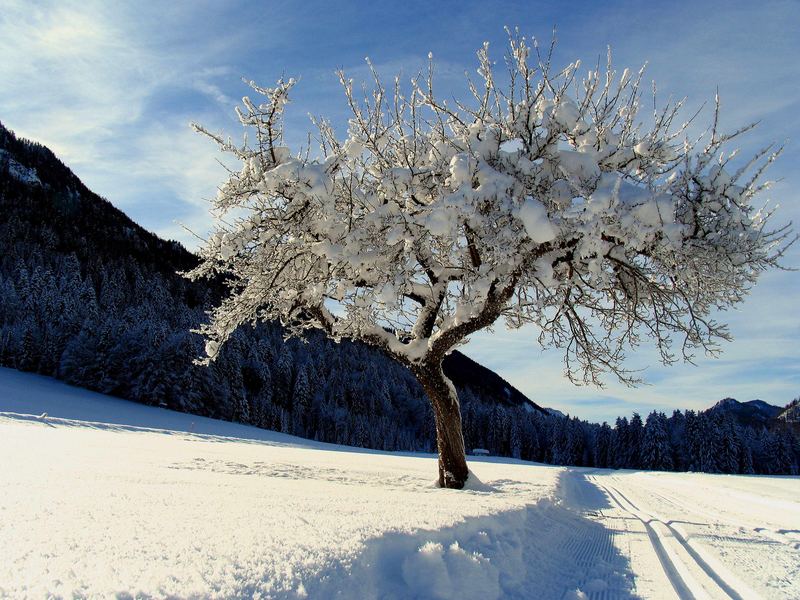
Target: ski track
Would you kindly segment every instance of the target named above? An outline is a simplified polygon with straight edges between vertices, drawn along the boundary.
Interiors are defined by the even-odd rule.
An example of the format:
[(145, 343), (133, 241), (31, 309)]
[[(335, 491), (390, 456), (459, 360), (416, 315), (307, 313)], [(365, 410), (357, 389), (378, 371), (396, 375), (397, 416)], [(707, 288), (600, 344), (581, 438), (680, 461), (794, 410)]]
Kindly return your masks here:
[(685, 572), (680, 572), (678, 566), (669, 555), (662, 539), (651, 525), (652, 521), (641, 517), (636, 507), (632, 506), (633, 510), (627, 508), (617, 495), (617, 490), (612, 491), (610, 486), (606, 487), (592, 477), (591, 481), (607, 494), (609, 498), (616, 506), (620, 510), (634, 517), (644, 525), (651, 543), (666, 576), (676, 593), (681, 598), (692, 599), (698, 597), (692, 591), (693, 586), (696, 590), (696, 585), (686, 581), (688, 577)]
[[(662, 473), (615, 473), (602, 477), (618, 489), (622, 489), (627, 498), (646, 508), (649, 515), (663, 522), (670, 530), (670, 534), (686, 546), (687, 550), (705, 571), (712, 571), (721, 577), (728, 597), (756, 598), (758, 597), (800, 599), (800, 540), (796, 529), (786, 528), (787, 523), (800, 523), (800, 507), (792, 494), (785, 495), (796, 483), (796, 478), (757, 479), (764, 491), (761, 497), (740, 488), (748, 479), (723, 475), (709, 476), (687, 475), (697, 481), (697, 488), (689, 480)], [(722, 501), (728, 510), (714, 512), (711, 506)], [(722, 486), (709, 485), (715, 479)], [(748, 498), (756, 498), (758, 502), (749, 502)]]
[[(631, 515), (643, 523), (663, 569), (679, 598), (699, 600), (709, 598), (729, 598), (733, 600), (743, 600), (759, 597), (739, 582), (733, 583), (734, 576), (720, 565), (710, 566), (711, 559), (702, 555), (703, 551), (695, 547), (684, 533), (674, 526), (672, 521), (664, 519), (641, 508), (631, 500), (617, 487), (609, 482), (616, 481), (614, 477), (603, 478), (602, 484), (597, 476), (589, 476), (589, 480), (605, 492), (613, 503), (621, 510)], [(659, 494), (655, 494), (674, 506), (681, 504)]]
[[(686, 502), (681, 501), (673, 497), (669, 497), (651, 489), (646, 492), (684, 513), (699, 515), (705, 517), (715, 524), (723, 524), (738, 530), (743, 530), (742, 523), (729, 519), (725, 519), (719, 515), (695, 506), (691, 506)], [(793, 545), (795, 550), (800, 550), (800, 544), (792, 544), (791, 536), (784, 535), (786, 530), (775, 530), (765, 527), (749, 527), (746, 531), (751, 531), (761, 538), (776, 543), (784, 545)], [(691, 536), (681, 531), (678, 527), (673, 525), (675, 519), (664, 522), (686, 541), (692, 551), (703, 552), (694, 547)]]
[[(661, 502), (665, 502), (674, 507), (680, 512), (690, 515), (702, 516), (708, 519), (715, 524), (723, 524), (738, 529), (743, 529), (743, 522), (730, 518), (726, 518), (718, 513), (700, 507), (697, 503), (691, 504), (687, 501), (683, 501), (674, 496), (667, 496), (651, 488), (645, 488), (634, 483), (638, 491), (657, 497)], [(749, 527), (750, 530), (766, 539), (784, 544), (792, 537), (784, 534), (793, 530), (773, 529), (761, 526)], [(619, 481), (619, 477), (612, 477), (615, 481)]]

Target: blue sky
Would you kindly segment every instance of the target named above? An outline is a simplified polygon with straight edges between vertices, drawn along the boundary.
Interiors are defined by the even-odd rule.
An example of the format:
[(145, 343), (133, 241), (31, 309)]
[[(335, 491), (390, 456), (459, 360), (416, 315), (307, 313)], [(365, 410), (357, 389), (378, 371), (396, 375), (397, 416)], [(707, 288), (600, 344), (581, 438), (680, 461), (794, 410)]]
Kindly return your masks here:
[[(238, 137), (241, 129), (231, 109), (246, 91), (242, 75), (267, 85), (283, 74), (302, 78), (288, 114), (289, 142), (304, 142), (309, 113), (327, 116), (340, 128), (347, 117), (334, 70), (342, 66), (357, 82), (366, 78), (364, 56), (369, 56), (382, 73), (413, 75), (433, 51), (442, 90), (460, 90), (465, 70), (475, 73), (475, 51), (486, 39), (500, 60), (508, 25), (547, 42), (557, 28), (557, 64), (581, 58), (588, 69), (611, 45), (619, 68), (648, 65), (647, 76), (658, 83), (659, 99), (688, 97), (688, 111), (712, 100), (717, 87), (723, 102), (723, 126), (733, 127), (758, 119), (761, 125), (741, 143), (744, 155), (771, 142), (787, 143), (786, 150), (769, 175), (778, 181), (765, 197), (780, 205), (780, 220), (800, 222), (800, 34), (800, 3), (794, 1), (645, 3), (641, 2), (371, 2), (189, 2), (183, 3), (23, 2), (0, 0), (0, 120), (19, 134), (50, 146), (86, 183), (148, 229), (194, 246), (178, 222), (202, 232), (208, 225), (206, 202), (224, 176), (215, 147), (187, 127), (191, 120)], [(729, 323), (736, 341), (725, 345), (721, 359), (697, 358), (697, 366), (660, 367), (650, 349), (639, 349), (628, 364), (641, 369), (650, 385), (630, 390), (609, 379), (604, 389), (574, 387), (562, 377), (561, 355), (554, 351), (542, 352), (535, 343), (536, 331), (481, 333), (463, 350), (502, 375), (534, 400), (586, 418), (609, 419), (626, 412), (704, 407), (725, 396), (783, 404), (800, 394), (800, 320), (796, 303), (800, 296), (800, 273), (769, 272), (741, 307), (720, 317)], [(793, 249), (786, 264), (800, 267), (800, 251)]]

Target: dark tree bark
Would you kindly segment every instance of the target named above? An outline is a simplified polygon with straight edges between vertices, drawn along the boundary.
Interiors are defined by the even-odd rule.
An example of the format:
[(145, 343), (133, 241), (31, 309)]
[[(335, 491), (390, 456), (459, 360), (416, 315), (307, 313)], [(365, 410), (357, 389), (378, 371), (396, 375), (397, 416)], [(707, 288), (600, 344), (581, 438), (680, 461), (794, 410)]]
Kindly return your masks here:
[(420, 382), (430, 401), (434, 412), (439, 460), (439, 486), (445, 488), (462, 489), (467, 481), (468, 475), (459, 402), (454, 387), (448, 378), (444, 375), (440, 361), (426, 363), (412, 369)]

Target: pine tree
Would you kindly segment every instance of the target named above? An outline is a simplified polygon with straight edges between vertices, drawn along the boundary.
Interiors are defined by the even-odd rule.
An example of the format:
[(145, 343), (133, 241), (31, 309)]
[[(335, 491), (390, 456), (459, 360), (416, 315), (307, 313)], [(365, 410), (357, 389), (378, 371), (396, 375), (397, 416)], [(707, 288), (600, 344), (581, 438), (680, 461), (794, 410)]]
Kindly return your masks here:
[(671, 458), (674, 470), (683, 471), (688, 470), (686, 442), (686, 418), (682, 412), (676, 409), (668, 420), (667, 427), (669, 435)]
[[(299, 367), (297, 373), (294, 384), (292, 403), (293, 419), (294, 423), (292, 433), (296, 435), (305, 436), (308, 434), (310, 418), (310, 414), (312, 406), (312, 392), (309, 381), (308, 369), (305, 364)], [(363, 446), (367, 446), (367, 440), (365, 436), (359, 445)]]
[(778, 429), (774, 436), (773, 451), (772, 463), (773, 461), (773, 472), (777, 474), (797, 475), (798, 470), (797, 458), (795, 448), (796, 440), (787, 427)]
[(642, 467), (641, 451), (641, 447), (644, 430), (643, 423), (641, 417), (638, 413), (633, 413), (629, 427), (629, 462), (627, 467), (633, 469), (638, 469)]
[(629, 428), (629, 424), (626, 417), (618, 417), (615, 424), (613, 440), (612, 441), (612, 463), (615, 468), (627, 468), (631, 461), (631, 450)]
[(647, 418), (642, 440), (641, 451), (641, 460), (642, 468), (652, 470), (672, 470), (672, 465), (671, 454), (667, 429), (667, 420), (664, 414), (653, 411)]
[(724, 473), (742, 473), (740, 464), (741, 448), (739, 429), (730, 414), (724, 413), (719, 419), (715, 421), (715, 425), (719, 432), (719, 448), (717, 454), (717, 464), (720, 471)]
[(277, 363), (273, 372), (273, 400), (275, 404), (283, 408), (291, 407), (294, 377), (294, 359), (292, 354), (288, 347), (283, 347), (280, 352)]
[(719, 451), (721, 434), (718, 427), (714, 421), (705, 413), (698, 414), (699, 428), (699, 471), (709, 473), (715, 473), (720, 472), (720, 470), (717, 458)]
[(702, 471), (701, 446), (701, 439), (702, 435), (699, 416), (693, 410), (687, 410), (685, 417), (685, 456), (684, 461), (688, 471)]
[(612, 431), (609, 425), (604, 421), (600, 427), (595, 438), (596, 449), (595, 452), (595, 462), (596, 466), (604, 468), (609, 467), (613, 465), (612, 454)]
[(753, 449), (754, 437), (752, 434), (752, 429), (748, 427), (744, 429), (741, 441), (739, 458), (740, 472), (744, 474), (754, 474), (755, 470), (753, 456)]
[(510, 456), (520, 460), (522, 452), (521, 427), (519, 419), (511, 419), (510, 434)]

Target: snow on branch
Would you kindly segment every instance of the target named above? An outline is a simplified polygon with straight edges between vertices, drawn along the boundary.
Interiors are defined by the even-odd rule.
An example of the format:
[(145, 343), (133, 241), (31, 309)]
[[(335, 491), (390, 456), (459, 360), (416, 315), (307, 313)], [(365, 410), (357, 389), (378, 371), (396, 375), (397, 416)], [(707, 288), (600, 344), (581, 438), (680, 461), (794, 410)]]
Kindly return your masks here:
[(309, 327), (323, 328), (332, 338), (356, 338), (381, 347), (407, 365), (439, 359), (470, 335), (502, 318), (509, 327), (536, 325), (542, 346), (563, 349), (567, 374), (573, 381), (597, 383), (607, 370), (631, 384), (636, 378), (624, 369), (625, 351), (652, 337), (665, 363), (691, 358), (696, 349), (714, 353), (728, 334), (710, 315), (741, 301), (760, 273), (776, 264), (790, 241), (789, 227), (770, 228), (771, 211), (752, 207), (753, 198), (764, 188), (763, 170), (775, 157), (769, 148), (741, 166), (727, 148), (747, 127), (726, 135), (718, 131), (719, 101), (709, 130), (701, 140), (688, 139), (689, 120), (679, 123), (682, 102), (655, 107), (651, 119), (641, 118), (643, 70), (616, 72), (609, 59), (579, 78), (580, 62), (554, 71), (550, 59), (516, 33), (510, 33), (505, 77), (497, 77), (486, 44), (478, 52), (480, 83), (470, 81), (468, 97), (451, 103), (436, 97), (434, 64), (404, 87), (397, 78), (387, 90), (373, 66), (373, 87), (362, 100), (355, 96), (352, 80), (338, 73), (351, 114), (346, 138), (340, 141), (327, 121), (319, 121), (320, 156), (294, 154), (283, 145), (283, 113), (295, 80), (279, 81), (275, 88), (250, 87), (265, 99), (260, 105), (246, 97), (236, 113), (252, 135), (239, 146), (196, 125), (242, 164), (221, 187), (212, 208), (226, 215), (201, 251), (203, 262), (189, 276), (225, 275), (231, 292), (203, 328), (210, 360), (237, 326), (260, 319), (280, 320), (294, 336)]

